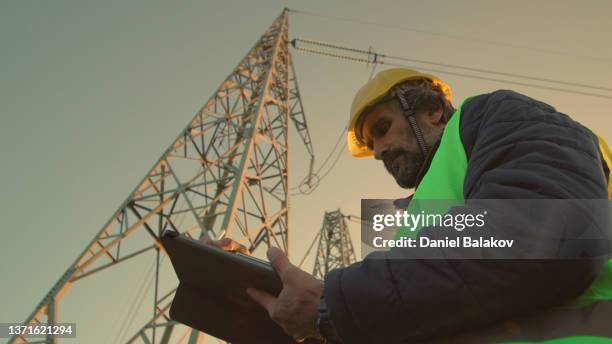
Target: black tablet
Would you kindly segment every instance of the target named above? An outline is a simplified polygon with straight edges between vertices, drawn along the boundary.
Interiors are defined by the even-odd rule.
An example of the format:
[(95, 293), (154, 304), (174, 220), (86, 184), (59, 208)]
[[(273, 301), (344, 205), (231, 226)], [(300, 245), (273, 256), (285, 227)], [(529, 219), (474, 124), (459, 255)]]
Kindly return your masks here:
[(267, 311), (253, 301), (246, 293), (247, 286), (266, 291), (276, 296), (282, 291), (282, 283), (269, 263), (246, 255), (227, 252), (221, 249), (187, 237), (175, 231), (163, 231), (161, 240), (169, 256), (180, 283), (170, 309), (170, 317), (174, 320), (223, 340), (236, 344), (275, 344), (294, 343), (296, 342), (268, 317)]

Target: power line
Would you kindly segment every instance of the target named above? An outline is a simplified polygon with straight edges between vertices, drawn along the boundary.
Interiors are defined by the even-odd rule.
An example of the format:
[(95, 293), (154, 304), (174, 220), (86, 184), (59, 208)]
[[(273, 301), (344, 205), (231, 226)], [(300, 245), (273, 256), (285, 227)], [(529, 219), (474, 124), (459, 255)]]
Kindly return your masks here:
[[(612, 96), (608, 95), (561, 88), (547, 86), (528, 83), (516, 81), (480, 76), (469, 74), (442, 70), (430, 68), (425, 68), (419, 67), (420, 70), (462, 77), (503, 83), (548, 90), (561, 92), (578, 95), (582, 95), (595, 97), (607, 99), (612, 99)], [(392, 63), (385, 63), (390, 66), (412, 68), (416, 68), (413, 66), (404, 64)]]
[(339, 151), (335, 159), (332, 164), (329, 168), (320, 178), (320, 180), (323, 180), (334, 168), (340, 159), (343, 155), (344, 148), (346, 148), (346, 141), (343, 145), (342, 149)]
[[(297, 38), (292, 41), (314, 45), (361, 54), (375, 55), (376, 61), (364, 61), (375, 64), (380, 61), (380, 65), (386, 63), (377, 59), (391, 59), (409, 62), (412, 62), (437, 66), (451, 68), (467, 70), (482, 73), (492, 74), (516, 78), (520, 78), (551, 83), (587, 88), (606, 91), (612, 91), (612, 88), (608, 87), (585, 84), (565, 81), (547, 78), (537, 77), (521, 74), (505, 72), (501, 72), (493, 70), (484, 69), (445, 63), (436, 62), (432, 62), (424, 60), (391, 55), (379, 54), (374, 53), (370, 50), (357, 49), (306, 39)], [(364, 62), (363, 59), (353, 59), (359, 62)], [(312, 51), (315, 53), (318, 51)]]
[[(308, 195), (312, 193), (320, 184), (327, 175), (333, 170), (340, 159), (344, 155), (342, 154), (346, 146), (346, 141), (340, 150), (336, 154), (336, 156), (331, 165), (323, 174), (319, 176), (319, 172), (323, 167), (321, 166), (317, 171), (313, 173), (311, 177), (316, 180), (314, 184), (308, 185), (304, 183), (309, 176), (307, 176), (301, 184), (296, 187), (300, 188), (299, 192), (291, 193), (292, 196)], [(303, 190), (300, 187), (304, 185), (308, 186), (308, 188)], [(331, 153), (335, 150), (335, 146)], [(344, 131), (341, 133), (344, 134)]]
[(478, 72), (512, 77), (516, 78), (520, 78), (551, 83), (587, 88), (606, 91), (612, 91), (612, 88), (608, 87), (585, 84), (565, 81), (546, 78), (536, 77), (514, 73), (502, 72), (496, 71), (457, 65), (434, 62), (430, 62), (422, 60), (402, 57), (394, 56), (386, 56), (389, 58), (398, 60), (402, 61), (413, 62), (432, 65), (451, 68), (460, 69)]
[(389, 29), (394, 30), (412, 32), (458, 40), (473, 42), (486, 45), (499, 46), (503, 47), (530, 51), (547, 54), (594, 60), (610, 62), (612, 59), (604, 57), (578, 54), (567, 52), (550, 50), (496, 41), (477, 38), (450, 34), (442, 32), (431, 31), (389, 24), (384, 24), (377, 22), (327, 15), (316, 14), (316, 13), (306, 11), (289, 9), (290, 12), (307, 16), (316, 17), (332, 20), (355, 23), (365, 25)]
[(321, 232), (319, 231), (311, 243), (309, 247), (298, 265), (298, 268), (301, 268), (306, 259), (310, 254), (311, 251), (315, 244), (318, 240), (320, 236)]
[(155, 261), (152, 261), (152, 263), (144, 278), (141, 280), (141, 284), (138, 291), (135, 295), (123, 322), (122, 323), (118, 333), (116, 335), (114, 342), (122, 341), (127, 334), (127, 332), (132, 324), (136, 315), (140, 309), (144, 300), (146, 293), (145, 287), (153, 282), (152, 277), (153, 268), (155, 267)]
[[(339, 144), (342, 140), (343, 139), (347, 129), (347, 127), (346, 126), (340, 134), (333, 147), (330, 151), (326, 157), (323, 162), (314, 173), (313, 175), (318, 175), (318, 174), (325, 166), (329, 160), (334, 154)], [(301, 184), (302, 184), (306, 181), (307, 181), (309, 176), (306, 176), (300, 185), (294, 186), (295, 187), (290, 188), (290, 190), (294, 190), (299, 189)]]
[[(413, 59), (374, 53), (365, 50), (352, 48), (316, 41), (300, 39), (293, 39), (292, 44), (296, 50), (305, 51), (310, 53), (339, 58), (356, 62), (362, 62), (376, 64), (382, 64), (399, 67), (416, 68), (413, 66), (405, 64), (385, 61), (382, 59), (393, 59), (402, 61), (416, 61)], [(418, 67), (420, 70), (475, 79), (498, 82), (529, 87), (549, 90), (573, 94), (590, 96), (608, 99), (612, 99), (612, 96), (603, 94), (581, 91), (517, 81), (489, 77), (471, 74), (426, 67)], [(612, 91), (612, 88), (568, 82), (557, 80), (534, 77), (511, 73), (499, 72), (469, 67), (438, 63), (418, 60), (421, 63), (475, 71), (483, 73), (487, 73), (541, 81), (596, 89), (607, 91)], [(330, 49), (335, 49), (362, 54), (367, 54), (369, 58), (357, 58), (313, 49), (309, 49), (297, 46), (296, 42), (303, 42), (309, 44), (316, 45)]]
[[(328, 155), (320, 167), (318, 168), (316, 173), (318, 174), (323, 168), (327, 162), (331, 157), (337, 148), (339, 144), (345, 136), (344, 136), (346, 132), (347, 128), (348, 127), (345, 127), (340, 134), (333, 148)], [(346, 143), (345, 141), (343, 148), (346, 147)], [(339, 150), (342, 151), (343, 149)]]
[(348, 221), (361, 224), (367, 223), (365, 224), (371, 224), (371, 221), (361, 218), (360, 216), (354, 215), (348, 214), (350, 215), (343, 215)]

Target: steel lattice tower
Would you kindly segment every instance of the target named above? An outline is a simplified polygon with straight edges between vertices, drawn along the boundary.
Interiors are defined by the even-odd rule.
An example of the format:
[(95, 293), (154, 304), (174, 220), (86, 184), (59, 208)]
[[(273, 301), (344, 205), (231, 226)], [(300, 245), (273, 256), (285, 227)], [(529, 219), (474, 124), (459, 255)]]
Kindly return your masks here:
[(318, 235), (319, 241), (314, 265), (313, 274), (315, 278), (323, 279), (326, 274), (333, 269), (345, 267), (356, 261), (355, 255), (348, 227), (344, 216), (339, 209), (337, 211), (325, 212), (324, 218), (321, 230)]
[[(105, 269), (119, 265), (136, 256), (151, 253), (155, 263), (154, 296), (154, 316), (127, 342), (160, 343), (174, 343), (178, 324), (170, 319), (168, 313), (176, 286), (169, 290), (161, 290), (159, 283), (160, 265), (165, 254), (159, 240), (162, 231), (171, 228), (191, 237), (230, 237), (244, 244), (255, 254), (271, 244), (288, 251), (289, 190), (288, 145), (288, 127), (291, 120), (313, 159), (313, 149), (303, 110), (291, 56), (288, 47), (288, 10), (285, 9), (238, 64), (208, 101), (186, 126), (75, 261), (36, 307), (23, 324), (56, 324), (58, 320), (58, 305), (68, 290), (78, 285), (81, 279), (88, 278)], [(204, 337), (203, 333), (184, 327), (189, 333), (189, 343), (201, 343)], [(27, 339), (13, 336), (8, 343), (29, 343)], [(46, 340), (36, 339), (37, 343), (57, 343), (57, 339), (50, 335)]]

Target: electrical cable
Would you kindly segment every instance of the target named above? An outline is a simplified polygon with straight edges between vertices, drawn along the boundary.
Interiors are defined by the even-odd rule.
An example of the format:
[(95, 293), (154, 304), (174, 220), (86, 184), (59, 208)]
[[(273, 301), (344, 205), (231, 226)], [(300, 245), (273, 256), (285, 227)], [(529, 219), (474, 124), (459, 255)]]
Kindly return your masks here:
[(332, 164), (326, 172), (322, 175), (321, 174), (320, 180), (323, 180), (334, 168), (342, 156), (344, 156), (342, 153), (344, 152), (344, 148), (346, 148), (346, 143), (345, 141), (341, 150), (339, 150), (338, 154), (337, 154), (335, 159)]
[[(508, 80), (487, 77), (479, 76), (468, 74), (442, 70), (430, 68), (426, 68), (418, 67), (419, 71), (420, 70), (437, 73), (462, 77), (503, 83), (548, 90), (555, 91), (577, 95), (582, 95), (595, 97), (607, 99), (612, 99), (612, 95), (607, 95), (595, 93), (560, 88), (541, 85)], [(394, 63), (385, 63), (390, 66), (410, 68), (416, 68), (416, 67), (409, 65)]]
[(352, 214), (346, 215), (341, 215), (349, 221), (356, 223), (362, 224), (366, 223), (371, 223), (371, 221), (366, 220), (356, 215), (350, 215)]
[[(347, 128), (345, 127), (339, 136), (333, 147), (330, 151), (327, 156), (318, 168), (314, 173), (314, 175), (318, 175), (318, 174), (325, 166), (329, 160), (334, 154), (339, 144), (342, 140), (343, 139), (346, 132)], [(303, 182), (299, 185), (290, 188), (290, 190), (294, 190), (299, 189), (302, 184), (307, 180), (308, 176), (307, 175)]]
[[(132, 324), (135, 316), (140, 308), (142, 307), (142, 303), (146, 294), (144, 288), (150, 278), (151, 279), (150, 284), (154, 281), (154, 276), (152, 276), (153, 269), (156, 265), (154, 259), (148, 271), (141, 280), (141, 284), (138, 289), (138, 292), (134, 294), (133, 301), (129, 308), (127, 313), (118, 332), (117, 333), (113, 342), (123, 341), (123, 340), (127, 333), (127, 331)], [(177, 216), (176, 223), (176, 227), (180, 228), (185, 220), (186, 212), (184, 212)], [(186, 203), (184, 198), (181, 198), (178, 204), (179, 210)], [(193, 202), (196, 194), (192, 193), (188, 198), (190, 202)], [(166, 255), (163, 254), (159, 262), (160, 266), (164, 261)], [(201, 167), (201, 168), (203, 172), (203, 167)]]
[[(537, 77), (521, 74), (505, 72), (501, 72), (493, 70), (484, 69), (445, 63), (425, 61), (420, 59), (408, 58), (399, 56), (374, 53), (370, 50), (359, 49), (342, 46), (308, 39), (296, 38), (292, 41), (292, 45), (297, 49), (297, 42), (320, 46), (328, 48), (363, 54), (371, 55), (374, 54), (374, 60), (368, 60), (369, 63), (376, 64), (380, 64), (377, 58), (381, 58), (426, 64), (443, 67), (467, 70), (482, 73), (492, 74), (516, 78), (520, 78), (532, 80), (586, 88), (607, 91), (612, 91), (612, 88), (608, 87), (585, 84), (546, 78)], [(318, 53), (312, 49), (307, 49), (312, 53)], [(328, 54), (328, 56), (334, 55), (336, 54)], [(362, 62), (360, 58), (357, 62)], [(306, 48), (299, 47), (299, 49), (304, 49)]]
[(290, 13), (300, 14), (306, 16), (317, 17), (331, 20), (348, 22), (394, 30), (411, 32), (447, 38), (452, 39), (472, 42), (482, 44), (530, 51), (552, 55), (564, 56), (601, 61), (612, 61), (612, 59), (604, 57), (584, 55), (561, 51), (550, 50), (496, 41), (457, 35), (440, 32), (431, 31), (414, 28), (400, 26), (398, 25), (382, 24), (378, 22), (368, 21), (327, 15), (323, 15), (301, 10), (289, 9)]
[[(316, 172), (318, 175), (318, 172), (320, 172), (329, 160), (341, 141), (346, 136), (344, 136), (347, 130), (347, 127), (345, 127), (340, 134), (333, 148), (328, 155), (324, 161), (319, 167)], [(346, 142), (345, 141), (344, 146), (346, 146)]]
[(371, 60), (332, 53), (319, 50), (305, 48), (297, 46), (298, 42), (314, 45), (331, 49), (336, 49), (355, 53), (371, 55), (371, 51), (347, 47), (318, 41), (297, 38), (292, 41), (292, 45), (298, 50), (304, 51), (306, 49), (310, 53), (339, 58), (350, 61), (377, 64), (384, 64), (397, 67), (415, 68), (420, 70), (468, 78), (504, 83), (568, 93), (573, 94), (590, 96), (608, 99), (612, 99), (611, 95), (581, 91), (517, 81), (494, 78), (490, 77), (426, 67), (416, 67), (400, 63), (385, 61), (391, 59), (402, 61), (417, 61), (420, 63), (479, 72), (506, 76), (514, 78), (520, 78), (558, 84), (608, 91), (612, 91), (612, 88), (569, 82), (558, 80), (536, 77), (532, 77), (514, 73), (498, 72), (489, 70), (456, 65), (446, 64), (406, 58), (397, 56), (392, 56), (384, 54), (378, 54), (374, 55), (381, 60)]
[(141, 284), (134, 298), (126, 315), (125, 321), (123, 322), (117, 335), (114, 342), (122, 341), (126, 335), (129, 328), (132, 324), (134, 320), (135, 316), (142, 305), (142, 303), (146, 294), (144, 291), (146, 285), (153, 282), (148, 280), (151, 279), (154, 266), (155, 266), (155, 261), (153, 261), (145, 277), (142, 279)]

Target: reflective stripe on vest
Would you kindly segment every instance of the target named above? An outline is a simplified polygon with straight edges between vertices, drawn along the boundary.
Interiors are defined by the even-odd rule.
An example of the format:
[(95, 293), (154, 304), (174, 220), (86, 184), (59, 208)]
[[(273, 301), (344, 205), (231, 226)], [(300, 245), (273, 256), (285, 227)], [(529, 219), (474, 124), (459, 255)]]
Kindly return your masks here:
[[(460, 134), (460, 122), (462, 107), (471, 98), (467, 98), (451, 117), (444, 130), (437, 150), (426, 173), (414, 193), (412, 200), (447, 200), (452, 205), (460, 205), (465, 203), (463, 188), (468, 164), (467, 158)], [(611, 329), (604, 331), (606, 336), (612, 331), (612, 258), (604, 266), (598, 277), (584, 293), (566, 307), (551, 310), (547, 319), (564, 319), (559, 321), (559, 326), (572, 326), (568, 322), (577, 319), (584, 323), (580, 328), (588, 333), (582, 332), (560, 338), (556, 335), (539, 333), (534, 334), (534, 338), (526, 333), (530, 340), (548, 340), (536, 342), (554, 344), (595, 343), (612, 342), (612, 337), (596, 337), (591, 335), (602, 335), (600, 327), (587, 325), (585, 319), (597, 311), (607, 318)], [(612, 153), (603, 139), (597, 135), (603, 157), (608, 167), (612, 170)], [(408, 237), (416, 237), (420, 228), (410, 231), (405, 227), (399, 228), (395, 238)], [(422, 210), (417, 206), (423, 202), (410, 202), (407, 211), (415, 215)], [(612, 200), (612, 172), (608, 180), (608, 197)], [(444, 213), (450, 208), (442, 209), (428, 209), (428, 213)], [(594, 329), (595, 333), (591, 333), (588, 329)], [(519, 343), (529, 343), (523, 341)]]

